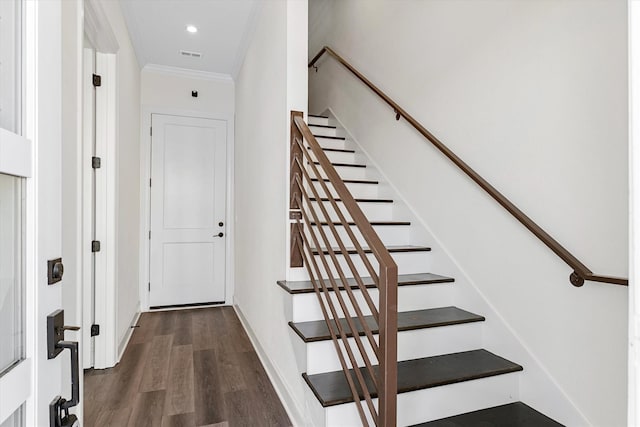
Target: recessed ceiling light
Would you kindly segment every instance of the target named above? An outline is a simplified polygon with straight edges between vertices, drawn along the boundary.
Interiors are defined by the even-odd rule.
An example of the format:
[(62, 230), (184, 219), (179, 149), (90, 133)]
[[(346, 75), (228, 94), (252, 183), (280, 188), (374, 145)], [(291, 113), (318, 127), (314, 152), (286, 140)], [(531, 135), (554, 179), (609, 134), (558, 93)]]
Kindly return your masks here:
[(199, 30), (193, 25), (189, 25), (186, 27), (186, 31), (190, 33), (195, 33)]

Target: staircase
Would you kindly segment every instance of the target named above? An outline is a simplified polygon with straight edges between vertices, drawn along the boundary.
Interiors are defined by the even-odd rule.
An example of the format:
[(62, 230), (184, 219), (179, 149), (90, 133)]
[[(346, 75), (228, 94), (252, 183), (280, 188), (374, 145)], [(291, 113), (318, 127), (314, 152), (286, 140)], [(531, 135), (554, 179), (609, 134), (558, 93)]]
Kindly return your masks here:
[[(397, 425), (448, 426), (559, 426), (556, 422), (518, 400), (520, 378), (524, 367), (483, 348), (483, 316), (455, 306), (455, 279), (437, 274), (437, 265), (432, 265), (431, 248), (419, 241), (419, 227), (404, 218), (391, 193), (352, 141), (336, 125), (336, 121), (325, 116), (309, 116), (308, 125), (313, 134), (398, 266)], [(311, 281), (278, 281), (279, 285), (288, 293), (291, 300), (291, 321), (292, 339), (296, 340), (305, 369), (302, 375), (311, 393), (312, 425), (353, 426), (363, 424), (336, 352), (328, 325), (324, 318)], [(332, 252), (340, 255), (338, 261), (345, 271), (349, 271), (345, 258), (351, 256), (375, 302), (377, 298), (374, 280), (366, 276), (367, 270), (356, 258), (357, 248), (340, 249), (329, 231), (329, 222), (333, 222), (343, 240), (348, 241), (344, 227), (333, 214), (328, 221), (311, 222), (312, 227), (324, 229), (331, 240), (332, 251), (325, 247), (313, 248), (310, 253), (315, 257)], [(361, 302), (365, 320), (340, 318), (336, 323), (349, 331), (347, 319), (355, 323), (358, 335), (365, 336), (365, 327), (377, 336), (378, 326), (365, 303)], [(376, 388), (369, 370), (362, 367), (364, 359), (358, 354), (359, 369), (375, 402)], [(363, 299), (355, 279), (337, 280), (342, 293), (348, 286), (359, 299)], [(327, 198), (310, 198), (312, 204), (328, 203)], [(355, 349), (353, 333), (348, 333), (350, 346)], [(317, 185), (324, 177), (311, 179)], [(347, 315), (352, 316), (353, 307), (349, 307)], [(369, 348), (370, 360), (376, 360)], [(334, 277), (338, 277), (337, 271), (332, 267)]]

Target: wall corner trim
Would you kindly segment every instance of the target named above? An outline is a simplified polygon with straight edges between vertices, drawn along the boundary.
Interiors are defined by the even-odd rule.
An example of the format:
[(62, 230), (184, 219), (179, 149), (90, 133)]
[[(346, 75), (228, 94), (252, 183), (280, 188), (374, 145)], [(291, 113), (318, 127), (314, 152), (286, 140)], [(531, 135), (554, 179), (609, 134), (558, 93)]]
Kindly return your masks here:
[(85, 31), (89, 40), (98, 52), (105, 53), (117, 53), (119, 49), (119, 45), (116, 37), (109, 23), (109, 21), (99, 1), (97, 0), (84, 0), (84, 21)]

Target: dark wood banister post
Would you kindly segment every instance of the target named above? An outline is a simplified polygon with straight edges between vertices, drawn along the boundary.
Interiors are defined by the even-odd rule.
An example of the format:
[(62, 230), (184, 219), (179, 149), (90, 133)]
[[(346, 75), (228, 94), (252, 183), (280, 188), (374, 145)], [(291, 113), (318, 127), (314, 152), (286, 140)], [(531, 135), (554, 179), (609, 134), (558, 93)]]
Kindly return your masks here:
[(385, 266), (381, 264), (379, 278), (379, 343), (380, 353), (378, 358), (379, 366), (378, 378), (379, 390), (378, 410), (379, 426), (389, 427), (396, 426), (397, 414), (397, 280), (398, 272), (397, 265)]
[[(301, 117), (291, 116), (301, 135), (300, 141), (305, 141), (325, 172), (327, 177), (367, 243), (372, 253), (379, 264), (378, 280), (376, 284), (379, 291), (378, 311), (379, 343), (376, 353), (379, 365), (376, 377), (376, 389), (378, 393), (378, 409), (375, 415), (376, 419), (375, 424), (380, 427), (395, 427), (397, 422), (397, 289), (398, 267), (394, 260), (364, 214), (340, 177), (322, 150), (317, 141)], [(363, 417), (363, 424), (368, 425), (367, 421)], [(366, 329), (366, 322), (360, 319)], [(355, 365), (355, 361), (351, 358), (351, 362)], [(371, 400), (365, 398), (369, 404)]]
[[(302, 218), (300, 210), (302, 205), (302, 192), (297, 183), (302, 180), (302, 172), (299, 165), (302, 164), (303, 156), (300, 146), (296, 143), (296, 139), (302, 140), (302, 136), (294, 121), (296, 117), (303, 118), (303, 112), (297, 111), (291, 111), (290, 120), (290, 204), (289, 220), (298, 220)], [(303, 255), (301, 252), (302, 245), (297, 244), (298, 239), (302, 239), (302, 225), (297, 222), (291, 223), (290, 242), (290, 267), (303, 267)]]

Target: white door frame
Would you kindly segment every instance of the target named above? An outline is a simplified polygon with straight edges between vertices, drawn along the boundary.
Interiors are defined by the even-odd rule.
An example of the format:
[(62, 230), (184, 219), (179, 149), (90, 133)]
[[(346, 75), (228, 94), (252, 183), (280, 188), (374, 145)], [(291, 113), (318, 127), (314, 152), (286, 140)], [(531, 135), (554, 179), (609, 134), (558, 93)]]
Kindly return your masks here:
[[(30, 395), (26, 403), (25, 417), (27, 426), (48, 425), (49, 417), (48, 405), (56, 394), (66, 394), (69, 379), (62, 376), (62, 365), (70, 359), (63, 357), (47, 360), (45, 315), (62, 307), (62, 288), (64, 281), (52, 286), (47, 285), (47, 260), (60, 255), (62, 250), (60, 213), (60, 184), (61, 118), (60, 114), (61, 90), (61, 5), (59, 1), (41, 2), (25, 1), (23, 23), (23, 96), (22, 134), (32, 142), (31, 160), (33, 176), (26, 182), (25, 255), (25, 294), (26, 301), (25, 326), (26, 342), (24, 367), (31, 371), (31, 381), (22, 387), (30, 389)], [(77, 338), (70, 334), (67, 339)]]
[[(92, 195), (92, 179), (93, 171), (91, 159), (93, 151), (91, 139), (83, 138), (82, 171), (83, 181), (82, 224), (77, 225), (82, 228), (82, 256), (83, 308), (91, 307), (91, 297), (95, 298), (95, 321), (100, 327), (100, 335), (94, 337), (94, 354), (93, 367), (100, 369), (112, 367), (118, 362), (118, 347), (116, 329), (116, 312), (117, 290), (115, 282), (116, 274), (117, 194), (117, 53), (119, 46), (102, 7), (97, 0), (84, 0), (84, 32), (96, 51), (96, 68), (101, 76), (101, 86), (96, 89), (96, 110), (95, 114), (96, 142), (96, 155), (101, 158), (101, 167), (96, 174), (96, 237), (101, 243), (101, 250), (96, 255), (96, 279), (95, 296), (91, 291), (92, 259), (94, 255), (91, 251)], [(90, 334), (91, 318), (83, 315), (84, 351), (88, 350), (91, 340)], [(83, 364), (86, 368), (86, 358), (83, 357)], [(84, 67), (80, 75), (84, 76)]]
[(227, 157), (226, 162), (227, 166), (226, 211), (226, 232), (225, 246), (226, 254), (225, 277), (225, 305), (232, 305), (234, 294), (234, 205), (234, 167), (234, 115), (223, 113), (208, 113), (162, 107), (143, 105), (141, 115), (140, 189), (140, 270), (139, 271), (141, 311), (149, 311), (149, 290), (150, 246), (149, 236), (150, 222), (150, 186), (149, 188), (151, 165), (151, 114), (157, 114), (220, 120), (227, 122)]
[(81, 121), (82, 125), (81, 154), (81, 208), (82, 212), (80, 216), (82, 220), (80, 252), (81, 258), (81, 274), (82, 302), (80, 306), (83, 339), (82, 350), (82, 357), (83, 369), (94, 367), (94, 351), (90, 328), (93, 321), (91, 314), (94, 299), (92, 287), (92, 270), (91, 253), (86, 242), (92, 241), (92, 223), (93, 213), (91, 197), (93, 189), (92, 180), (92, 170), (88, 165), (91, 161), (92, 150), (90, 146), (95, 126), (93, 122), (95, 104), (93, 97), (86, 96), (93, 91), (91, 80), (88, 76), (89, 67), (92, 71), (95, 60), (95, 50), (89, 55), (88, 49), (83, 46), (82, 50), (83, 62), (80, 75), (82, 82), (82, 106)]
[(629, 342), (628, 355), (628, 426), (635, 426), (640, 424), (640, 291), (636, 288), (636, 284), (640, 283), (640, 222), (640, 119), (638, 115), (640, 111), (640, 70), (640, 0), (630, 0), (628, 5), (629, 47), (629, 190), (630, 197), (629, 208), (629, 299), (628, 326)]

